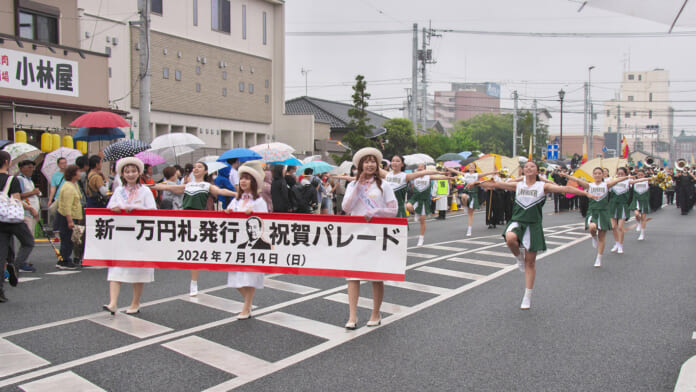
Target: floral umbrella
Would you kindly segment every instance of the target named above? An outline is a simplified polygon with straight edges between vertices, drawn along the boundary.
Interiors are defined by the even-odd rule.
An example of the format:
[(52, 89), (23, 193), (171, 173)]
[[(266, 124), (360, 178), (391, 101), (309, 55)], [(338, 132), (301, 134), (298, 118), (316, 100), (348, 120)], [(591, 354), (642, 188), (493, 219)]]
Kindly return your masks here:
[(43, 165), (41, 171), (48, 180), (50, 181), (54, 173), (59, 170), (57, 163), (58, 159), (62, 157), (66, 159), (68, 164), (74, 164), (77, 158), (83, 155), (79, 150), (67, 148), (68, 147), (61, 147), (49, 153), (44, 157)]
[(461, 163), (458, 161), (447, 161), (443, 163), (444, 168), (445, 167), (453, 168), (457, 168), (461, 166)]
[(292, 154), (295, 150), (290, 146), (286, 144), (278, 142), (272, 143), (266, 143), (251, 147), (250, 149), (255, 152), (262, 156), (262, 160), (267, 163), (272, 162), (279, 162), (284, 161), (291, 158)]
[(426, 154), (420, 153), (413, 154), (404, 156), (404, 163), (408, 166), (422, 164), (434, 164), (435, 162), (432, 157)]
[(10, 170), (10, 174), (14, 175), (18, 173), (18, 168), (17, 164), (22, 161), (27, 160), (34, 160), (42, 153), (39, 149), (27, 143), (15, 143), (4, 146), (3, 150), (9, 153), (11, 157)]
[(155, 166), (167, 162), (164, 158), (150, 151), (143, 151), (136, 154), (135, 153), (135, 157), (141, 160), (144, 164), (148, 164), (152, 166)]
[(249, 149), (251, 149), (258, 152), (258, 149), (273, 149), (283, 151), (287, 151), (293, 154), (296, 150), (291, 146), (287, 144), (279, 142), (272, 142), (270, 143), (265, 143), (254, 146)]
[(138, 140), (122, 140), (111, 144), (103, 149), (104, 156), (104, 160), (113, 162), (125, 157), (131, 157), (138, 153), (146, 150), (150, 148), (150, 145)]

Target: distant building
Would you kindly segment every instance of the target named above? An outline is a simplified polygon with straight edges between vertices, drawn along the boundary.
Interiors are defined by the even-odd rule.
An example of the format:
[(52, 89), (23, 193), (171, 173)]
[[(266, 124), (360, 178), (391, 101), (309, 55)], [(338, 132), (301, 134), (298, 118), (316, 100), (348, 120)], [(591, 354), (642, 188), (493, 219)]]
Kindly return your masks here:
[[(673, 137), (673, 128), (674, 112), (669, 95), (669, 88), (670, 84), (668, 71), (661, 69), (656, 69), (651, 71), (629, 71), (623, 72), (621, 87), (617, 98), (604, 102), (604, 122), (603, 129), (605, 133), (619, 133), (627, 138), (630, 150), (642, 150), (654, 156), (666, 159), (670, 159), (670, 142)], [(611, 147), (615, 147), (615, 142)]]
[[(573, 156), (575, 154), (582, 156), (583, 152), (584, 136), (571, 134), (571, 135), (563, 134), (563, 154), (566, 159)], [(603, 146), (605, 142), (604, 136), (598, 135), (593, 135), (592, 141), (594, 146)], [(549, 134), (548, 144), (560, 144), (560, 134)], [(603, 156), (601, 149), (594, 151), (595, 155), (594, 157), (599, 157)], [(589, 156), (588, 155), (588, 159), (594, 158)]]
[(434, 119), (440, 121), (442, 125), (445, 129), (452, 129), (454, 125), (457, 121), (466, 120), (483, 113), (500, 113), (500, 86), (495, 83), (488, 83), (452, 83), (452, 87), (450, 91), (436, 91), (434, 102)]
[[(690, 163), (694, 163), (694, 157), (696, 154), (696, 136), (691, 135), (687, 135), (683, 129), (680, 134), (673, 139), (674, 143), (674, 154), (673, 158), (675, 162), (680, 159), (685, 159)], [(674, 165), (674, 162), (671, 162), (670, 165)]]

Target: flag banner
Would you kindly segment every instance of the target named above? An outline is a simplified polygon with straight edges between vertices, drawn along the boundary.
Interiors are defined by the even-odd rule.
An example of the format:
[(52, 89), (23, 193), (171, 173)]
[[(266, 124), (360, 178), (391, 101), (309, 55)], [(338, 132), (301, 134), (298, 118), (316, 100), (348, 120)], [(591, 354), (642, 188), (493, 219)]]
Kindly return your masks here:
[(407, 220), (403, 218), (374, 217), (368, 223), (363, 216), (261, 213), (246, 214), (209, 211), (171, 210), (137, 210), (117, 213), (107, 209), (85, 209), (85, 252), (83, 265), (200, 270), (235, 271), (327, 276), (400, 281), (404, 281), (407, 253)]

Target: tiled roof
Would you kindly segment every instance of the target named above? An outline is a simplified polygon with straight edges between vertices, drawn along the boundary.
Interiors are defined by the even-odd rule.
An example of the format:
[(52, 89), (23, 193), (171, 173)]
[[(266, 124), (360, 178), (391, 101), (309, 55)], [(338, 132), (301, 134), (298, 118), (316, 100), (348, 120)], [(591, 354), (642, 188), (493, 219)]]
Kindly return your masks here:
[[(330, 123), (331, 128), (347, 128), (350, 121), (348, 114), (348, 110), (352, 108), (352, 105), (305, 96), (286, 101), (286, 114), (313, 114), (317, 120), (322, 120)], [(378, 134), (377, 128), (382, 126), (383, 123), (390, 119), (373, 112), (368, 111), (368, 123), (374, 126), (375, 136)]]

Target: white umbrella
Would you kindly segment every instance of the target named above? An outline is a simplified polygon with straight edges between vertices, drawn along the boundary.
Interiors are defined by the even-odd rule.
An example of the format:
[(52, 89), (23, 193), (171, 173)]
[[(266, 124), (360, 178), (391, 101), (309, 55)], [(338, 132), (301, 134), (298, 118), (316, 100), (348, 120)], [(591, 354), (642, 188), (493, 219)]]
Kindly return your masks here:
[(340, 175), (350, 175), (351, 173), (351, 169), (353, 164), (352, 161), (344, 161), (337, 167), (329, 172), (329, 174)]
[(73, 164), (77, 158), (83, 155), (79, 150), (67, 148), (68, 147), (61, 147), (45, 155), (41, 171), (48, 180), (50, 181), (54, 173), (58, 171), (57, 160), (60, 158), (65, 158), (68, 165)]
[(10, 144), (4, 147), (3, 150), (9, 153), (11, 158), (10, 169), (10, 174), (15, 176), (18, 172), (18, 163), (24, 160), (34, 160), (42, 153), (39, 149), (27, 143), (23, 143), (19, 142), (19, 143)]
[[(229, 165), (226, 164), (226, 163), (214, 161), (201, 161), (205, 163), (208, 168), (208, 173), (211, 173), (216, 172), (221, 169)], [(198, 161), (201, 162), (200, 160)]]
[(207, 155), (209, 156), (205, 156), (199, 159), (198, 160), (198, 161), (207, 162), (216, 162), (219, 157), (219, 155)]
[(435, 162), (433, 158), (426, 154), (420, 153), (408, 155), (404, 155), (404, 164), (408, 166), (422, 164), (434, 164)]
[(158, 137), (153, 140), (151, 144), (151, 148), (148, 150), (156, 153), (169, 161), (175, 161), (178, 156), (194, 151), (199, 148), (205, 146), (205, 144), (202, 140), (195, 136), (187, 133), (170, 133)]
[(581, 2), (585, 5), (623, 14), (650, 20), (665, 24), (670, 26), (670, 33), (674, 26), (684, 26), (691, 27), (696, 26), (696, 5), (692, 2), (688, 3), (688, 0), (671, 0), (649, 1), (623, 0), (588, 0)]
[(249, 148), (252, 150), (258, 152), (262, 149), (269, 149), (273, 150), (286, 151), (293, 154), (296, 150), (291, 146), (287, 144), (279, 142), (272, 142), (270, 143), (263, 143)]
[(303, 164), (305, 164), (309, 162), (322, 159), (322, 156), (320, 155), (314, 155), (303, 158), (302, 160), (301, 160)]

